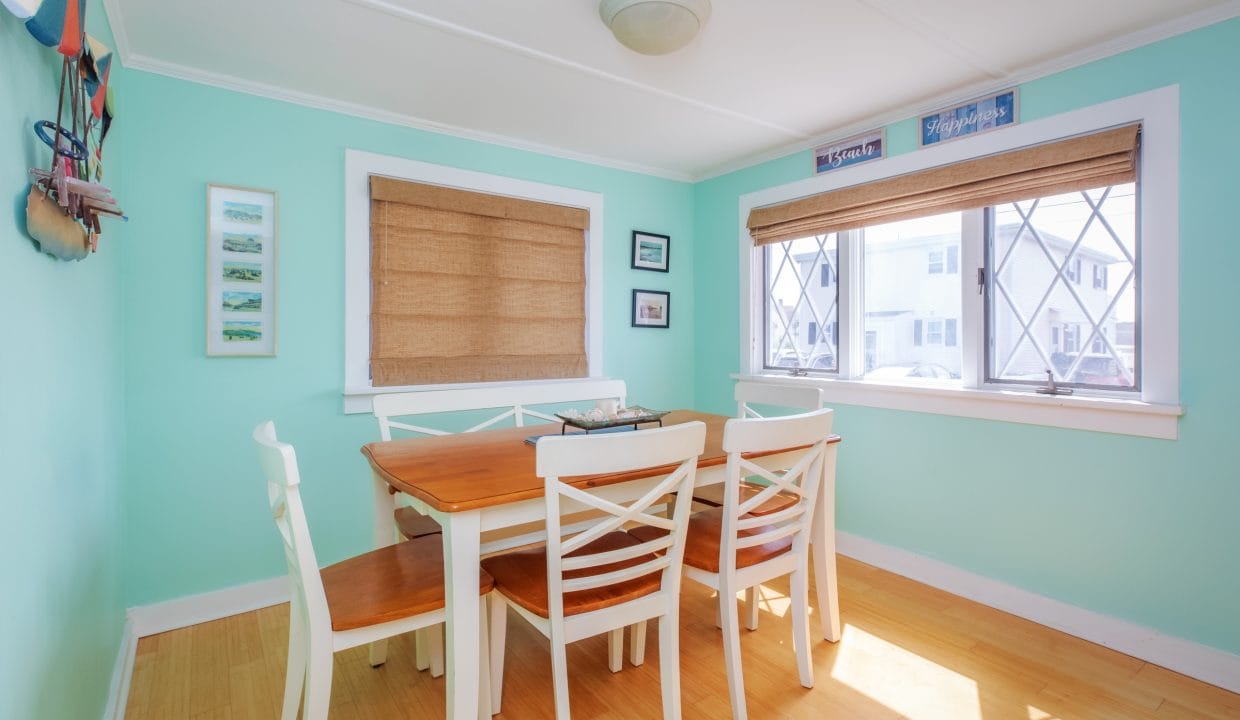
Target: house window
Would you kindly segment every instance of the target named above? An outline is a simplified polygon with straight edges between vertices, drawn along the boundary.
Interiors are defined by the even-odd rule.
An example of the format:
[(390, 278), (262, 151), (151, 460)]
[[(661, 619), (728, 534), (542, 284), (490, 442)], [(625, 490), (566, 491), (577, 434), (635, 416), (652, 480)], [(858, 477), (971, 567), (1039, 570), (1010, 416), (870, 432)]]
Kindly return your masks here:
[[(1137, 190), (1133, 182), (1005, 204), (991, 209), (986, 251), (992, 276), (987, 295), (989, 349), (988, 380), (1044, 382), (1046, 369), (1052, 369), (1057, 382), (1069, 385), (1107, 385), (1109, 389), (1135, 389), (1138, 353), (1124, 353), (1110, 340), (1120, 322), (1135, 322), (1140, 283), (1136, 271), (1137, 252)], [(1086, 365), (1104, 365), (1081, 356), (1082, 347), (1116, 362), (1105, 365), (1115, 374), (1102, 380), (1097, 372), (1085, 372)], [(1104, 288), (1107, 267), (1114, 267), (1120, 279), (1113, 292)], [(1083, 260), (1092, 267), (1092, 284), (1079, 289)], [(1058, 351), (1052, 326), (1056, 321), (1063, 326), (1063, 346)]]
[(1081, 276), (1081, 259), (1078, 257), (1074, 257), (1064, 264), (1064, 273), (1068, 280), (1079, 285)]
[[(743, 227), (742, 277), (751, 283), (742, 298), (750, 310), (742, 316), (742, 369), (753, 373), (770, 366), (772, 344), (762, 342), (769, 330), (771, 259), (780, 257), (780, 247), (809, 243), (807, 230), (834, 235), (833, 289), (838, 288), (838, 367), (823, 373), (840, 402), (892, 408), (924, 407), (926, 411), (1175, 438), (1179, 383), (1178, 156), (1178, 89), (1165, 88), (939, 147), (935, 156), (911, 153), (741, 196)], [(879, 367), (914, 367), (919, 363), (949, 365), (958, 385), (975, 391), (944, 407), (915, 388), (879, 389), (873, 384), (847, 382), (890, 376)], [(1075, 387), (1075, 397), (1034, 416), (1010, 392), (1045, 384), (1048, 367), (1059, 383)], [(1131, 393), (1140, 422), (1082, 404), (1119, 391)], [(899, 225), (910, 248), (900, 260), (898, 244), (883, 237)], [(1044, 159), (1050, 169), (1036, 176), (1010, 177)], [(960, 190), (953, 194), (919, 193), (915, 179), (925, 179), (925, 188)], [(927, 216), (909, 219), (901, 215), (911, 204), (927, 208)], [(952, 213), (932, 214), (943, 197), (951, 197)], [(976, 171), (1001, 179), (972, 181)], [(952, 228), (936, 226), (954, 212)], [(992, 195), (974, 197), (976, 188), (985, 186)], [(796, 295), (782, 302), (796, 308)], [(1096, 151), (1091, 160), (1075, 153)]]
[[(781, 368), (804, 367), (825, 371), (834, 371), (838, 368), (835, 338), (819, 330), (833, 326), (837, 319), (839, 296), (839, 283), (830, 283), (837, 247), (837, 236), (833, 233), (766, 246), (764, 256), (764, 276), (765, 316), (763, 341), (765, 349), (763, 364), (764, 368)], [(796, 332), (803, 322), (809, 331), (803, 337)]]
[[(345, 157), (346, 252), (345, 267), (345, 412), (368, 412), (373, 394), (437, 385), (599, 376), (602, 350), (601, 222), (603, 202), (600, 194), (350, 150)], [(536, 263), (526, 250), (563, 255), (559, 262), (573, 284), (574, 322), (546, 322), (560, 326), (551, 342), (563, 350), (546, 363), (540, 352), (518, 359), (530, 329), (541, 324), (513, 316), (512, 308), (539, 309), (571, 302), (551, 297), (564, 278), (546, 276), (551, 261)], [(421, 245), (430, 245), (443, 226), (423, 230), (415, 218), (428, 214), (452, 216), (461, 229), (452, 232), (453, 247), (443, 246), (454, 260), (432, 270), (414, 267), (424, 256)], [(506, 246), (531, 242), (539, 247), (521, 249), (525, 271), (512, 264), (500, 273), (495, 262), (461, 260), (465, 250), (485, 252), (497, 242)], [(466, 321), (465, 332), (447, 327), (473, 297), (498, 293), (518, 301), (497, 306), (495, 302), (477, 304), (478, 318)], [(426, 281), (448, 265), (466, 272), (449, 277), (451, 287), (427, 292)], [(495, 218), (486, 207), (508, 203), (546, 213)], [(448, 195), (469, 203), (427, 209), (437, 197)], [(414, 332), (405, 326), (428, 317), (439, 325)], [(372, 177), (385, 187), (372, 194)], [(416, 200), (402, 192), (417, 185)], [(407, 252), (410, 241), (420, 244), (419, 252)], [(486, 273), (470, 273), (469, 267), (490, 268)], [(384, 275), (384, 284), (376, 290), (377, 272)], [(550, 231), (551, 227), (569, 227), (571, 232)], [(486, 284), (483, 292), (469, 284)], [(403, 282), (417, 285), (401, 290)], [(549, 239), (563, 235), (563, 243)]]
[(1108, 265), (1096, 264), (1093, 267), (1093, 288), (1096, 289), (1107, 290), (1107, 281)]

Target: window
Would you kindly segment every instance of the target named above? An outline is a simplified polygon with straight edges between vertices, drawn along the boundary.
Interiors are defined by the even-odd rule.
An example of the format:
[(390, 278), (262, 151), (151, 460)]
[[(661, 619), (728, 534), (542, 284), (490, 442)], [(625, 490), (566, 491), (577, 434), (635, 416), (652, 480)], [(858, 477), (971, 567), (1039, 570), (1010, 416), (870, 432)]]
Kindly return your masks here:
[[(811, 367), (816, 370), (835, 371), (837, 366), (834, 337), (818, 331), (823, 328), (834, 326), (838, 310), (838, 283), (823, 282), (830, 280), (836, 252), (837, 235), (831, 233), (768, 246), (764, 254), (766, 311), (763, 366), (769, 368)], [(806, 335), (800, 336), (797, 330), (804, 323), (808, 328)], [(816, 268), (819, 282), (813, 282)]]
[[(345, 309), (345, 412), (370, 412), (370, 397), (379, 392), (406, 390), (430, 384), (449, 384), (563, 377), (598, 376), (601, 366), (602, 335), (601, 330), (602, 291), (601, 238), (602, 198), (599, 194), (350, 150), (345, 155), (346, 216)], [(537, 271), (531, 278), (510, 278), (510, 271), (494, 272), (495, 262), (481, 264), (493, 269), (475, 274), (468, 269), (479, 264), (464, 258), (460, 251), (489, 241), (471, 239), (472, 231), (489, 220), (460, 220), (470, 227), (453, 234), (452, 266), (466, 276), (449, 280), (454, 286), (428, 294), (420, 288), (414, 295), (422, 299), (412, 307), (435, 310), (434, 302), (441, 302), (444, 313), (434, 313), (436, 322), (471, 306), (464, 294), (480, 295), (469, 283), (486, 285), (482, 296), (514, 298), (514, 292), (526, 299), (496, 304), (468, 319), (462, 332), (442, 328), (418, 335), (415, 342), (404, 341), (415, 335), (383, 324), (413, 322), (402, 312), (387, 312), (408, 304), (409, 293), (399, 286), (418, 271), (401, 263), (418, 261), (419, 253), (405, 253), (391, 229), (403, 223), (404, 199), (383, 196), (372, 201), (370, 179), (374, 177), (429, 187), (432, 194), (466, 199), (483, 194), (502, 197), (497, 201), (565, 209), (582, 220), (572, 260), (565, 259), (566, 269), (581, 280), (569, 299), (549, 300), (539, 284), (556, 285)], [(518, 336), (527, 336), (528, 322), (512, 316), (513, 307), (547, 307), (547, 303), (576, 305), (576, 317), (563, 324), (560, 341), (575, 346), (552, 362), (573, 366), (567, 370), (544, 367), (540, 359), (512, 362), (507, 349), (519, 346)], [(402, 360), (377, 371), (372, 382), (372, 351), (377, 348), (386, 361), (392, 349), (397, 355), (410, 348), (432, 359), (413, 359), (414, 366), (437, 366), (427, 380), (417, 380), (406, 374), (410, 361)], [(389, 228), (387, 256), (373, 257), (371, 224)], [(396, 293), (372, 295), (375, 272), (388, 272), (388, 284), (379, 290), (391, 289), (395, 280)], [(445, 377), (443, 367), (452, 365), (467, 370), (482, 368), (482, 372), (455, 378)], [(536, 222), (540, 230), (533, 235), (545, 239), (546, 223)], [(500, 222), (506, 229), (534, 221)], [(575, 352), (579, 359), (560, 361)], [(509, 331), (515, 321), (524, 328)]]
[(1107, 290), (1107, 281), (1108, 265), (1096, 264), (1093, 267), (1093, 285), (1094, 289)]
[(1064, 268), (1064, 273), (1069, 280), (1077, 284), (1080, 284), (1081, 272), (1081, 259), (1079, 258), (1073, 258)]
[[(832, 234), (833, 284), (838, 340), (832, 342), (836, 365), (816, 371), (838, 402), (1051, 424), (1095, 428), (1175, 438), (1178, 413), (1178, 112), (1174, 87), (961, 141), (741, 196), (745, 235), (755, 259), (778, 258), (785, 248)], [(1046, 369), (1076, 393), (1036, 411), (1016, 396), (1046, 382)], [(758, 316), (743, 317), (748, 368), (771, 367), (772, 344), (757, 342)], [(974, 392), (933, 403), (916, 388), (917, 378), (945, 377)], [(757, 274), (742, 253), (742, 277), (751, 278), (749, 307), (771, 312), (770, 275)], [(952, 186), (953, 179), (976, 172), (993, 172), (1003, 180), (991, 186), (986, 178)], [(895, 390), (855, 381), (908, 376)], [(1123, 408), (1082, 404), (1114, 398), (1143, 401)], [(1140, 421), (1119, 417), (1120, 411), (1141, 414)], [(923, 406), (895, 395), (927, 398)]]

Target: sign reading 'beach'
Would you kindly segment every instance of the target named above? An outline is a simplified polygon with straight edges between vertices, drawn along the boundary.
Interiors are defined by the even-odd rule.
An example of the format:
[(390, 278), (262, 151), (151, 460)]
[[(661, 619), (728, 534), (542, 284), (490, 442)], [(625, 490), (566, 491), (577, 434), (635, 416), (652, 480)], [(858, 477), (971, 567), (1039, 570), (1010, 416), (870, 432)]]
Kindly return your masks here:
[(919, 140), (922, 147), (1016, 124), (1018, 107), (1016, 89), (1010, 89), (1002, 92), (919, 117)]
[(817, 147), (814, 151), (816, 173), (822, 173), (885, 157), (885, 131), (881, 129), (858, 135), (830, 144)]

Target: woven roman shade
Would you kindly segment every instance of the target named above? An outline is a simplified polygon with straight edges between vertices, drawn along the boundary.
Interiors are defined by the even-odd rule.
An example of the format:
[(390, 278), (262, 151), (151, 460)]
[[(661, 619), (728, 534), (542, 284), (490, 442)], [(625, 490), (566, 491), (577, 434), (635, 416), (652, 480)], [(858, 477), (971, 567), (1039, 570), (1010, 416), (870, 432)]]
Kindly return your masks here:
[(818, 194), (778, 205), (752, 209), (747, 224), (756, 246), (895, 221), (1135, 181), (1140, 124), (1132, 125), (996, 154)]
[(585, 346), (585, 231), (589, 225), (588, 210), (386, 178), (371, 175), (371, 385), (382, 386), (583, 377), (588, 374)]

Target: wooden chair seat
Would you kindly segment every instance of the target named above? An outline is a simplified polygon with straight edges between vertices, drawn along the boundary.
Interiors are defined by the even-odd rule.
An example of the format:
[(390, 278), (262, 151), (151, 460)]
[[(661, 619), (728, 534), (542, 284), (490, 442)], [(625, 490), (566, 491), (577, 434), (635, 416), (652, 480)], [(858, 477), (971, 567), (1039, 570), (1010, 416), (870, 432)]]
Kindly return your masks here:
[[(445, 604), (442, 535), (431, 535), (396, 544), (360, 555), (322, 569), (321, 576), (334, 631), (350, 630), (399, 619), (443, 608)], [(479, 595), (486, 595), (493, 587), (493, 579), (483, 570), (480, 574)]]
[[(723, 508), (714, 508), (694, 514), (690, 517), (683, 564), (717, 574), (720, 568), (720, 549), (723, 527)], [(749, 567), (785, 553), (791, 549), (793, 539), (786, 537), (760, 545), (740, 549), (737, 554), (737, 568)], [(631, 529), (631, 535), (642, 541), (648, 541), (666, 533), (662, 530), (646, 526)], [(772, 530), (769, 525), (739, 532), (741, 537), (759, 534)]]
[(397, 508), (394, 512), (395, 522), (402, 536), (408, 539), (412, 539), (430, 535), (441, 534), (443, 528), (433, 518), (422, 514), (410, 507), (405, 506)]
[[(549, 618), (546, 548), (538, 547), (508, 553), (484, 559), (481, 567), (493, 577), (496, 588), (522, 607), (540, 617)], [(661, 573), (657, 572), (624, 582), (593, 589), (564, 593), (564, 613), (566, 617), (617, 605), (660, 590)], [(565, 557), (611, 551), (640, 544), (639, 540), (623, 531), (616, 531), (604, 535)], [(579, 570), (564, 571), (564, 579), (603, 574), (653, 560), (654, 555), (643, 555), (622, 562)]]
[[(693, 501), (715, 508), (723, 508), (726, 489), (724, 483), (718, 483), (695, 488), (693, 496)], [(795, 495), (784, 492), (780, 492), (750, 512), (751, 515), (760, 516), (776, 513), (795, 505), (799, 498)], [(744, 503), (765, 489), (764, 485), (745, 480), (740, 482), (740, 502)]]

